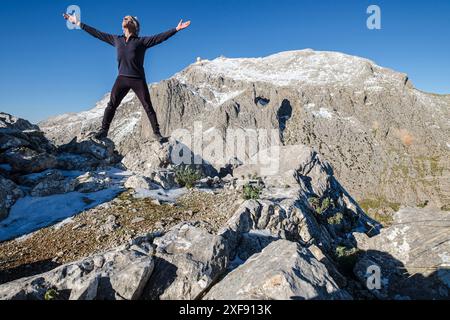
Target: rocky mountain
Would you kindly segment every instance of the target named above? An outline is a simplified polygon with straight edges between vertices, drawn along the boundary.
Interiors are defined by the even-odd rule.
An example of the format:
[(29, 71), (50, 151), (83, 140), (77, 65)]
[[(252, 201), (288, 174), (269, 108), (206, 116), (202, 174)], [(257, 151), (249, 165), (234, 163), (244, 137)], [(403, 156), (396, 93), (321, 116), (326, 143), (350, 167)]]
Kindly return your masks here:
[[(33, 299), (39, 300), (232, 299), (318, 299), (323, 300), (378, 299), (448, 299), (450, 292), (448, 246), (448, 137), (449, 97), (426, 94), (414, 89), (407, 76), (378, 66), (367, 60), (336, 53), (304, 50), (282, 53), (259, 59), (219, 59), (198, 62), (165, 81), (151, 85), (151, 92), (163, 130), (172, 137), (165, 143), (156, 142), (150, 135), (148, 123), (134, 94), (127, 95), (114, 121), (109, 139), (95, 140), (90, 133), (100, 125), (108, 95), (92, 110), (76, 114), (62, 115), (36, 125), (4, 113), (0, 117), (0, 300)], [(238, 139), (228, 153), (230, 133), (241, 132), (248, 141)], [(268, 133), (254, 143), (254, 133)]]
[[(10, 279), (0, 286), (0, 300), (28, 299), (119, 300), (148, 299), (367, 299), (447, 299), (449, 293), (447, 261), (448, 250), (447, 213), (424, 209), (404, 208), (396, 214), (392, 225), (384, 230), (379, 223), (366, 215), (359, 205), (335, 177), (332, 165), (313, 149), (305, 145), (272, 146), (256, 153), (255, 158), (268, 157), (264, 163), (234, 163), (225, 177), (212, 176), (214, 169), (207, 160), (196, 169), (203, 174), (195, 178), (192, 187), (201, 192), (212, 192), (206, 206), (213, 209), (214, 200), (234, 197), (226, 190), (234, 190), (247, 198), (237, 209), (231, 212), (222, 206), (216, 207), (212, 217), (206, 212), (196, 217), (193, 211), (188, 214), (169, 217), (175, 223), (162, 225), (156, 212), (174, 212), (174, 207), (184, 205), (177, 200), (169, 201), (163, 192), (188, 192), (180, 188), (179, 166), (173, 163), (173, 150), (184, 144), (174, 139), (162, 145), (157, 142), (143, 142), (143, 148), (130, 153), (122, 159), (115, 154), (112, 140), (97, 141), (87, 137), (57, 147), (51, 144), (36, 127), (23, 120), (2, 113), (3, 128), (0, 132), (3, 141), (1, 158), (3, 173), (5, 192), (13, 192), (1, 200), (3, 209), (13, 208), (9, 217), (0, 223), (0, 237), (8, 242), (0, 243), (0, 252), (5, 258), (0, 263), (0, 278)], [(121, 214), (125, 203), (114, 196), (100, 200), (95, 191), (107, 189), (129, 191), (135, 199), (143, 196), (154, 199), (151, 206), (146, 202)], [(58, 215), (62, 208), (69, 206), (74, 194), (89, 194), (87, 205), (71, 215), (81, 214), (84, 220), (71, 220), (52, 226), (63, 219)], [(45, 255), (55, 262), (69, 251), (90, 253), (83, 258), (34, 270), (33, 266)], [(128, 169), (125, 181), (114, 183), (104, 171), (109, 167)], [(368, 287), (368, 270), (374, 266), (381, 269), (379, 288)], [(277, 163), (277, 172), (270, 175), (261, 174), (272, 160)], [(52, 207), (54, 195), (63, 197), (64, 205)], [(33, 204), (32, 212), (10, 199)], [(65, 228), (65, 233), (59, 233), (57, 245), (52, 235), (60, 228)], [(35, 228), (19, 233), (30, 221), (36, 224)], [(49, 242), (58, 247), (57, 253), (46, 246)], [(17, 165), (33, 159), (35, 165)], [(146, 222), (136, 235), (137, 224)], [(24, 260), (29, 262), (23, 266), (13, 261)], [(33, 253), (24, 259), (23, 250)], [(40, 144), (33, 144), (33, 137), (38, 137)], [(42, 217), (52, 217), (43, 225)], [(133, 213), (139, 215), (127, 223)], [(30, 233), (46, 227), (47, 231)]]
[[(369, 60), (334, 52), (321, 52), (309, 50), (283, 52), (266, 57), (233, 59), (221, 57), (213, 60), (202, 60), (189, 66), (169, 79), (150, 86), (152, 97), (164, 134), (172, 134), (182, 127), (193, 131), (196, 122), (201, 124), (205, 137), (203, 145), (209, 145), (208, 134), (217, 133), (225, 138), (227, 129), (234, 128), (256, 129), (271, 128), (278, 130), (284, 145), (304, 144), (311, 147), (330, 161), (340, 182), (371, 214), (394, 213), (402, 204), (413, 206), (431, 204), (438, 208), (448, 208), (449, 202), (449, 116), (450, 96), (426, 93), (416, 89), (407, 75), (377, 65)], [(113, 123), (110, 137), (124, 156), (140, 147), (143, 140), (150, 138), (148, 120), (142, 116), (142, 108), (136, 97), (131, 93), (124, 101)], [(43, 121), (39, 125), (48, 137), (57, 144), (67, 143), (74, 137), (99, 127), (103, 111), (108, 100), (107, 94), (94, 109), (77, 114), (63, 115)], [(203, 153), (203, 157), (217, 169), (230, 160)], [(248, 151), (249, 158), (258, 149)]]
[[(184, 221), (163, 232), (144, 234), (121, 246), (57, 268), (45, 273), (9, 282), (0, 286), (0, 299), (43, 299), (52, 292), (56, 292), (61, 299), (201, 299), (223, 299), (228, 297), (235, 288), (230, 277), (243, 269), (259, 270), (260, 274), (254, 273), (254, 279), (248, 279), (249, 291), (240, 298), (292, 299), (296, 297), (310, 299), (351, 299), (352, 295), (342, 287), (347, 286), (347, 281), (332, 261), (339, 246), (354, 247), (355, 241), (352, 232), (365, 232), (372, 235), (378, 233), (380, 225), (366, 216), (357, 204), (335, 179), (330, 165), (311, 149), (305, 146), (283, 146), (278, 150), (284, 161), (280, 167), (279, 174), (258, 182), (262, 185), (260, 200), (249, 200), (244, 202), (214, 234), (198, 223)], [(234, 178), (230, 175), (215, 182), (217, 189), (236, 188), (243, 190), (244, 183), (251, 182), (254, 170), (261, 169), (251, 165), (245, 165), (236, 169), (244, 178)], [(156, 185), (158, 180), (147, 176), (128, 177), (127, 187), (137, 190), (152, 188), (148, 181), (152, 181)], [(161, 152), (169, 153), (167, 146), (175, 145), (177, 141), (171, 141), (165, 146), (160, 146)], [(170, 170), (170, 163), (165, 169), (161, 164), (157, 170)], [(257, 263), (252, 257), (260, 253)], [(201, 188), (204, 182), (200, 181), (195, 185)], [(114, 226), (108, 228), (113, 233)], [(208, 293), (212, 286), (215, 290)], [(101, 228), (106, 228), (108, 221)]]

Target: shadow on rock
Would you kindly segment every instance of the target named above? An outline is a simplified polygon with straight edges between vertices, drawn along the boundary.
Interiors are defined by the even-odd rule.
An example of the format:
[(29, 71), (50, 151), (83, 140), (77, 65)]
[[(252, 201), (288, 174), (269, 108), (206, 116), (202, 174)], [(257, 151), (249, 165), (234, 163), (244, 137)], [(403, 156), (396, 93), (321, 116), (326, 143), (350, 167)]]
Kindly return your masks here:
[(61, 264), (55, 262), (50, 259), (45, 260), (18, 266), (10, 269), (0, 270), (0, 284), (4, 284), (17, 279), (28, 277), (40, 274), (54, 269), (60, 266)]
[(377, 299), (386, 300), (448, 300), (450, 297), (450, 269), (441, 266), (426, 268), (414, 267), (408, 267), (388, 253), (375, 250), (368, 250), (362, 254), (355, 266), (354, 273), (357, 279), (360, 280)]
[(143, 293), (143, 299), (148, 300), (158, 300), (163, 293), (173, 284), (177, 277), (177, 272), (178, 268), (173, 264), (162, 258), (155, 256), (155, 268), (153, 273), (148, 281)]

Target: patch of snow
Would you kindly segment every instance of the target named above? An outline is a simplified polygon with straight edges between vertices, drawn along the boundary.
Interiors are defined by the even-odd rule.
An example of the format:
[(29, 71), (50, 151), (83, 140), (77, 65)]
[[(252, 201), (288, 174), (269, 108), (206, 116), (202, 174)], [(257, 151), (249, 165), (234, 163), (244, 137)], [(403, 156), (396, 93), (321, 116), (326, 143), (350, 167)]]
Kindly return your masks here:
[(328, 109), (324, 108), (320, 108), (320, 110), (318, 111), (312, 111), (312, 113), (314, 116), (323, 118), (328, 119), (332, 119), (333, 117), (333, 115)]
[(10, 164), (0, 164), (0, 168), (6, 171), (12, 171), (12, 168)]
[(220, 57), (211, 61), (191, 65), (188, 69), (174, 76), (181, 82), (188, 82), (183, 72), (202, 72), (217, 77), (225, 77), (240, 81), (251, 82), (268, 82), (280, 86), (306, 83), (315, 85), (334, 84), (359, 84), (368, 79), (375, 78), (382, 81), (402, 85), (400, 74), (378, 66), (369, 60), (336, 52), (321, 52), (308, 49), (307, 50), (287, 51), (260, 58), (228, 58)]
[(136, 96), (134, 92), (130, 91), (124, 98), (121, 103), (122, 104), (128, 103), (129, 102), (135, 98)]
[(181, 83), (185, 85), (187, 89), (193, 93), (194, 95), (198, 96), (205, 101), (214, 107), (220, 106), (226, 102), (235, 98), (245, 92), (245, 90), (234, 90), (230, 89), (227, 91), (220, 91), (216, 89), (209, 84), (202, 83), (194, 85), (188, 84), (186, 78), (182, 76), (178, 76), (177, 78)]
[(71, 224), (74, 222), (73, 217), (70, 217), (58, 223), (53, 226), (53, 229), (58, 230), (62, 228), (62, 227), (66, 225)]
[[(104, 112), (110, 99), (110, 93), (108, 93), (99, 101), (96, 104), (93, 108), (86, 111), (81, 112), (77, 113), (68, 113), (55, 116), (51, 117), (44, 121), (41, 125), (47, 130), (53, 130), (53, 128), (57, 128), (64, 124), (65, 128), (69, 129), (74, 128), (81, 126), (81, 132), (82, 132), (94, 122), (99, 119), (103, 118)], [(121, 102), (120, 106), (133, 100), (136, 96), (134, 92), (130, 91)]]
[(134, 113), (128, 117), (124, 119), (117, 125), (112, 133), (112, 135), (116, 138), (114, 139), (120, 140), (124, 139), (126, 135), (132, 133), (136, 127), (141, 118), (141, 113)]
[(26, 240), (33, 236), (35, 232), (33, 232), (22, 236), (15, 239), (16, 242), (21, 242)]
[[(92, 193), (85, 193), (74, 192), (44, 197), (34, 197), (28, 196), (18, 200), (11, 209), (8, 217), (0, 222), (0, 242), (15, 238), (54, 224), (83, 211), (94, 207), (104, 202), (112, 200), (123, 189), (119, 187), (112, 188)], [(94, 202), (88, 204), (83, 200), (87, 198)]]
[(208, 129), (203, 132), (203, 135), (207, 135), (211, 133), (217, 134), (216, 133), (220, 131), (216, 128), (216, 127), (212, 127)]
[(211, 91), (215, 98), (214, 105), (219, 106), (230, 100), (234, 99), (235, 98), (244, 92), (246, 91), (244, 90), (236, 91), (224, 92), (220, 92), (212, 90), (213, 91)]
[(386, 89), (387, 88), (380, 86), (376, 85), (372, 85), (370, 86), (366, 86), (365, 89), (369, 91), (374, 91), (378, 92), (381, 91), (385, 91)]
[(277, 237), (277, 236), (272, 234), (269, 230), (265, 229), (259, 230), (261, 229), (253, 229), (249, 231), (248, 234), (251, 235), (263, 237)]
[[(84, 193), (74, 192), (43, 197), (34, 197), (28, 196), (20, 199), (15, 203), (11, 209), (8, 217), (0, 222), (0, 242), (16, 238), (63, 221), (62, 223), (68, 223), (67, 218), (71, 218), (81, 212), (109, 201), (113, 199), (121, 192), (125, 190), (123, 185), (127, 177), (132, 176), (131, 172), (112, 167), (106, 170), (94, 172), (100, 174), (104, 174), (111, 178), (111, 188), (91, 193)], [(82, 171), (67, 171), (61, 170), (62, 174), (67, 177), (75, 178), (86, 173)], [(39, 177), (42, 173), (38, 174), (31, 174), (34, 178)], [(88, 198), (93, 203), (85, 203)], [(63, 226), (60, 223), (59, 227)]]
[(159, 189), (152, 190), (144, 189), (135, 189), (135, 192), (134, 197), (138, 199), (149, 198), (155, 199), (161, 201), (175, 203), (178, 198), (182, 196), (187, 192), (186, 188), (173, 189), (165, 190), (161, 188)]

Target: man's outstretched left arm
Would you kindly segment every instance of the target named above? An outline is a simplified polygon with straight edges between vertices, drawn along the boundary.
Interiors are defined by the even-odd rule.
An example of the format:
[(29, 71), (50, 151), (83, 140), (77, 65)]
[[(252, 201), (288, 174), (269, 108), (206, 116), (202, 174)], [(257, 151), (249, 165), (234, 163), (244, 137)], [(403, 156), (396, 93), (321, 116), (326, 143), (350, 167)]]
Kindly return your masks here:
[(149, 48), (159, 44), (167, 40), (171, 37), (177, 33), (176, 27), (165, 32), (152, 36), (146, 37), (142, 37), (142, 39), (143, 43), (146, 48)]
[(184, 29), (188, 27), (189, 26), (191, 22), (189, 21), (183, 23), (182, 19), (176, 28), (171, 29), (167, 31), (153, 36), (147, 37), (143, 37), (143, 42), (147, 49), (148, 48), (149, 48), (159, 44), (167, 40), (174, 35), (179, 31)]

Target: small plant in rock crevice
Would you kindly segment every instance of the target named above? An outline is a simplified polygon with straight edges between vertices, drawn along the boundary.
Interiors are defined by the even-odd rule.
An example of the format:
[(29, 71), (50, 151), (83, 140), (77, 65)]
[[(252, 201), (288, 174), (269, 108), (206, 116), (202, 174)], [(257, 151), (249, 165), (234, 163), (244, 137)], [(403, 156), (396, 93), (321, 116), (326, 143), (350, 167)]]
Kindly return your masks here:
[(58, 292), (54, 289), (50, 289), (46, 291), (44, 295), (44, 300), (48, 301), (53, 300), (55, 300), (58, 296)]
[(322, 215), (323, 214), (332, 206), (332, 202), (330, 198), (328, 197), (325, 198), (321, 200), (319, 197), (310, 197), (308, 200), (309, 203), (311, 207), (315, 210), (318, 215)]
[(338, 246), (335, 250), (335, 258), (339, 266), (344, 272), (348, 274), (352, 274), (354, 268), (358, 260), (359, 255), (361, 254), (361, 250), (360, 250), (356, 248), (348, 248), (345, 246)]
[(334, 215), (328, 218), (327, 219), (328, 224), (333, 225), (339, 225), (343, 223), (344, 219), (344, 215), (340, 212), (339, 212)]
[(256, 200), (260, 198), (260, 195), (262, 191), (262, 187), (253, 185), (249, 183), (247, 183), (243, 188), (243, 198), (246, 200), (252, 200), (250, 199)]
[(185, 187), (189, 189), (192, 189), (195, 185), (202, 177), (201, 171), (197, 169), (189, 166), (180, 166), (175, 169), (175, 180), (181, 187)]

